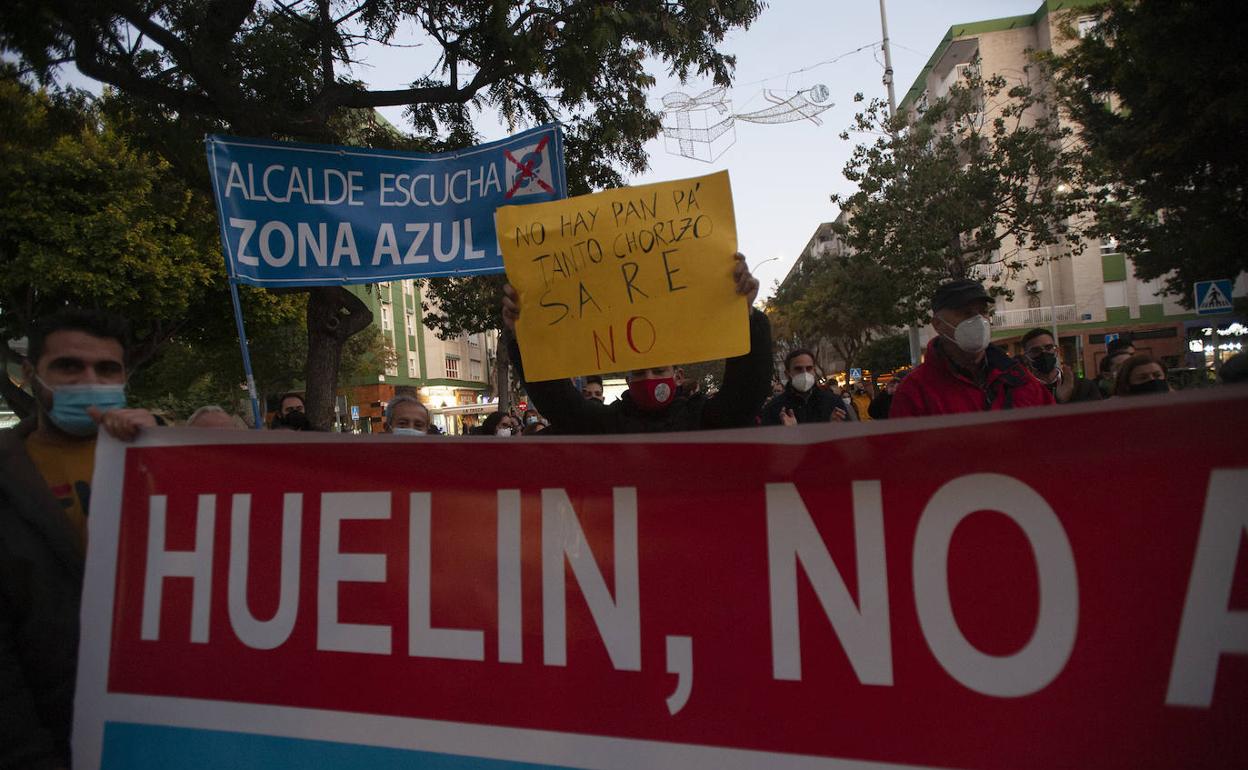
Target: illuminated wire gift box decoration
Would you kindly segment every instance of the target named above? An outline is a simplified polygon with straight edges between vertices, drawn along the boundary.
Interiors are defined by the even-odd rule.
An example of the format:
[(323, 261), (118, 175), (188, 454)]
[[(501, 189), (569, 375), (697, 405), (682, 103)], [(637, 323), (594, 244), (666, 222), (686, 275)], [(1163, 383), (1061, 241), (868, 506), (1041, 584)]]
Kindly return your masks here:
[(833, 106), (827, 86), (819, 84), (786, 97), (765, 89), (762, 94), (773, 105), (753, 112), (734, 114), (725, 88), (717, 87), (694, 96), (678, 92), (669, 93), (662, 98), (665, 109), (662, 128), (668, 152), (708, 163), (717, 159), (736, 142), (735, 124), (736, 120), (764, 124), (784, 123), (807, 119), (819, 126), (823, 123), (817, 116)]
[(734, 118), (731, 112), (731, 102), (724, 87), (716, 87), (694, 97), (678, 92), (666, 94), (662, 99), (665, 109), (662, 127), (668, 153), (712, 163), (736, 142)]

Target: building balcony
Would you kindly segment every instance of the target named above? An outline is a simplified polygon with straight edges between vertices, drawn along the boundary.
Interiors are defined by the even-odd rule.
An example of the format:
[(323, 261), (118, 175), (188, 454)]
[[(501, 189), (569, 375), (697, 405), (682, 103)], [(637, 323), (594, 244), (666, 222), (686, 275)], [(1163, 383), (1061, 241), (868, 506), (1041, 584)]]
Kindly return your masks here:
[[(1049, 306), (1002, 310), (994, 310), (991, 319), (991, 325), (997, 329), (1023, 327), (1044, 327), (1050, 325), (1053, 321), (1051, 310)], [(1056, 316), (1056, 322), (1060, 324), (1077, 322), (1078, 318), (1075, 305), (1058, 305), (1052, 309)]]

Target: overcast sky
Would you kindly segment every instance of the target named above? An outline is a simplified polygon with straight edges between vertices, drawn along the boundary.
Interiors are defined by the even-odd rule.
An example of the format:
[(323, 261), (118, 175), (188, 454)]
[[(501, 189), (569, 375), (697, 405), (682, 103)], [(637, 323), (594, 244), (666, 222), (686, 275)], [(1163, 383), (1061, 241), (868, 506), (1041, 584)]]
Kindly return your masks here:
[[(828, 198), (833, 192), (853, 192), (841, 173), (854, 145), (870, 138), (852, 134), (848, 142), (838, 138), (854, 116), (853, 94), (884, 97), (882, 54), (877, 46), (845, 56), (841, 55), (881, 41), (879, 6), (875, 0), (774, 0), (750, 29), (736, 32), (725, 41), (724, 50), (737, 56), (736, 78), (730, 94), (734, 113), (765, 108), (764, 88), (785, 97), (819, 83), (828, 86), (834, 106), (820, 116), (822, 126), (806, 121), (772, 125), (736, 123), (736, 143), (712, 164), (669, 154), (661, 137), (649, 143), (650, 170), (628, 182), (645, 183), (684, 178), (727, 168), (731, 175), (740, 246), (763, 284), (763, 296), (769, 295), (774, 281), (784, 276), (819, 223), (833, 219), (837, 212)], [(888, 0), (887, 9), (898, 100), (904, 95), (948, 29), (954, 24), (1035, 12), (1041, 0)], [(399, 88), (414, 78), (413, 65), (432, 54), (427, 48), (370, 53), (356, 75), (378, 88)], [(683, 85), (661, 72), (653, 72), (659, 80), (650, 97), (657, 109), (663, 95), (675, 90), (694, 95), (712, 86), (709, 81), (695, 80)], [(500, 138), (505, 132), (492, 115), (482, 115), (477, 127), (487, 140)], [(401, 108), (382, 110), (395, 125), (403, 125)]]
[[(847, 142), (838, 137), (854, 117), (854, 93), (884, 97), (880, 18), (877, 0), (773, 0), (752, 28), (732, 34), (722, 48), (737, 56), (736, 78), (730, 96), (734, 113), (766, 108), (765, 89), (783, 98), (820, 83), (828, 87), (834, 106), (819, 116), (822, 126), (806, 120), (766, 126), (737, 121), (735, 144), (712, 164), (669, 154), (661, 137), (647, 144), (651, 168), (628, 182), (634, 184), (673, 180), (728, 169), (732, 180), (740, 250), (747, 255), (768, 296), (775, 281), (786, 274), (817, 226), (838, 214), (828, 198), (833, 192), (853, 192), (841, 172), (855, 145), (871, 138), (852, 134)], [(1041, 0), (886, 0), (898, 100), (902, 98), (950, 25), (1035, 12)], [(436, 52), (430, 47), (359, 51), (364, 62), (352, 74), (375, 88), (399, 88), (428, 73)], [(683, 84), (655, 70), (658, 83), (649, 96), (657, 109), (664, 94), (677, 91), (695, 95), (711, 87), (710, 81), (696, 80)], [(482, 114), (476, 124), (485, 141), (501, 138), (507, 132), (493, 114)], [(400, 107), (381, 110), (395, 126), (406, 127)], [(71, 72), (69, 81), (99, 90)], [(406, 43), (415, 40), (414, 29), (407, 31)]]

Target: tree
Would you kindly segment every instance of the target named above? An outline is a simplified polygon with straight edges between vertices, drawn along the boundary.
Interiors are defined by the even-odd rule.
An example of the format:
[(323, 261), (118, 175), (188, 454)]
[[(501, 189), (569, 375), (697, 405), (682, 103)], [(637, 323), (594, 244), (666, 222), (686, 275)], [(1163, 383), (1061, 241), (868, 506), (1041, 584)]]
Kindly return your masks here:
[(1076, 221), (1070, 221), (1080, 210), (1083, 198), (1079, 193), (1058, 194), (1059, 185), (1074, 188), (1076, 169), (1070, 129), (1060, 124), (1044, 91), (995, 75), (984, 78), (973, 65), (963, 79), (908, 124), (900, 117), (890, 121), (885, 103), (874, 99), (856, 116), (852, 130), (876, 134), (877, 140), (856, 147), (843, 172), (859, 188), (850, 196), (832, 195), (832, 201), (851, 214), (847, 222), (834, 225), (850, 251), (879, 265), (899, 291), (897, 301), (903, 324), (916, 322), (926, 317), (928, 300), (938, 283), (972, 275), (977, 265), (999, 263), (1011, 270), (1022, 268), (1025, 253), (1063, 242), (1070, 254), (1080, 253), (1082, 242)]
[[(163, 158), (135, 147), (100, 107), (80, 93), (36, 91), (20, 80), (9, 65), (0, 74), (0, 333), (0, 358), (17, 363), (24, 359), (8, 342), (26, 335), (32, 322), (67, 304), (110, 310), (129, 319), (138, 338), (129, 363), (132, 371), (140, 368), (178, 335), (222, 327), (230, 323), (216, 231), (208, 212)], [(6, 401), (18, 414), (28, 414), (34, 402), (5, 376), (0, 383)], [(262, 324), (267, 315), (250, 294), (248, 298)], [(281, 306), (281, 302), (263, 301), (259, 304)], [(224, 312), (224, 323), (212, 320)]]
[[(584, 159), (584, 177), (590, 185), (612, 181), (615, 165), (644, 168), (644, 142), (658, 133), (658, 115), (646, 105), (646, 90), (654, 81), (643, 69), (647, 56), (659, 60), (682, 79), (694, 72), (728, 85), (735, 60), (715, 48), (729, 30), (749, 24), (762, 9), (760, 0), (698, 0), (677, 4), (653, 0), (544, 0), (362, 0), (358, 3), (308, 0), (262, 5), (254, 0), (171, 0), (137, 4), (122, 0), (12, 0), (0, 6), (0, 46), (15, 53), (39, 77), (52, 78), (59, 63), (72, 61), (82, 73), (117, 88), (163, 115), (162, 127), (177, 123), (199, 131), (211, 125), (237, 134), (340, 143), (351, 123), (343, 114), (405, 104), (416, 131), (458, 147), (472, 140), (472, 110), (490, 106), (515, 125), (565, 119), (567, 154)], [(341, 287), (313, 288), (307, 307), (309, 346), (307, 378), (309, 420), (323, 428), (330, 420), (334, 382), (343, 343), (372, 320), (365, 305)], [(349, 73), (361, 45), (393, 45), (399, 30), (414, 26), (440, 55), (434, 73), (412, 72), (407, 88), (371, 90)]]
[(884, 373), (890, 372), (910, 363), (908, 334), (900, 333), (878, 337), (872, 340), (864, 346), (859, 356), (858, 361), (864, 369), (869, 370), (874, 378)]
[(1241, 4), (1227, 0), (1210, 0), (1198, 3), (1159, 3), (1111, 0), (1095, 10), (1103, 15), (1097, 29), (1055, 60), (1063, 105), (1080, 126), (1079, 137), (1086, 147), (1082, 169), (1090, 189), (1094, 190), (1095, 235), (1117, 238), (1120, 250), (1133, 260), (1137, 277), (1146, 281), (1165, 277), (1164, 289), (1190, 308), (1193, 303), (1193, 283), (1206, 279), (1233, 278), (1248, 269), (1248, 255), (1241, 246), (1248, 225), (1248, 81), (1241, 49), (1248, 24)]
[(808, 257), (798, 274), (780, 286), (771, 302), (777, 330), (781, 340), (788, 336), (788, 344), (777, 345), (788, 349), (803, 347), (819, 353), (826, 342), (848, 369), (855, 365), (863, 348), (874, 337), (897, 324), (897, 290), (887, 271), (871, 259), (861, 254), (844, 256), (830, 255)]
[[(215, 404), (231, 410), (240, 409), (249, 416), (249, 408), (243, 404), (248, 396), (242, 386), (244, 375), (238, 348), (233, 340), (219, 338), (194, 343), (179, 339), (166, 346), (149, 365), (132, 375), (128, 386), (130, 403), (157, 411), (176, 419), (183, 419), (200, 406)], [(253, 372), (262, 407), (271, 398), (289, 391), (302, 389), (302, 377), (306, 365), (308, 337), (300, 318), (294, 318), (289, 324), (264, 328), (248, 338), (253, 359)], [(342, 381), (349, 381), (394, 365), (397, 359), (389, 339), (373, 326), (347, 340), (338, 377)]]
[(686, 382), (692, 387), (695, 383), (704, 394), (712, 394), (722, 386), (726, 364), (724, 359), (682, 364), (682, 368)]

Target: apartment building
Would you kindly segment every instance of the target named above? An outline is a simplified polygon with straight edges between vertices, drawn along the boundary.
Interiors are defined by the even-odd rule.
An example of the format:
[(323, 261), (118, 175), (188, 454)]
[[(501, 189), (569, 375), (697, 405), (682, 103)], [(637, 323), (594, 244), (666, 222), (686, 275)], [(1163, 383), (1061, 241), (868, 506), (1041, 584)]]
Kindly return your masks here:
[[(1049, 253), (1023, 253), (1024, 270), (1012, 275), (999, 266), (985, 267), (978, 276), (987, 283), (1005, 286), (1013, 291), (1013, 300), (999, 301), (993, 321), (995, 342), (1015, 351), (1020, 336), (1033, 327), (1049, 327), (1055, 318), (1064, 359), (1092, 373), (1104, 355), (1106, 334), (1132, 337), (1138, 350), (1154, 353), (1172, 367), (1200, 367), (1215, 364), (1248, 343), (1244, 319), (1231, 315), (1201, 316), (1183, 309), (1172, 297), (1161, 294), (1161, 281), (1137, 280), (1131, 261), (1118, 251), (1116, 242), (1086, 243), (1082, 254), (1073, 255), (1063, 246), (1054, 246)], [(1030, 59), (1032, 51), (1062, 52), (1075, 43), (1061, 32), (1067, 25), (1081, 36), (1095, 33), (1097, 18), (1089, 12), (1095, 0), (1047, 0), (1032, 14), (955, 25), (948, 30), (898, 107), (913, 120), (930, 103), (944, 96), (969, 67), (979, 66), (984, 78), (999, 74), (1011, 82), (1044, 88), (1040, 72)], [(1234, 297), (1248, 294), (1248, 276), (1240, 275), (1234, 286)], [(1207, 276), (1211, 279), (1232, 279), (1236, 276)]]
[(380, 431), (384, 404), (399, 393), (416, 394), (430, 410), (434, 424), (447, 433), (460, 433), (477, 422), (481, 416), (494, 410), (494, 364), (496, 357), (497, 335), (493, 333), (466, 335), (443, 341), (423, 324), (422, 295), (414, 280), (404, 280), (349, 288), (372, 309), (375, 324), (390, 343), (396, 355), (390, 366), (340, 388), (337, 407), (339, 418), (345, 429), (372, 432)]
[[(801, 275), (802, 271), (814, 260), (826, 257), (841, 256), (848, 253), (848, 248), (833, 228), (833, 221), (819, 224), (799, 256), (780, 283), (781, 287)], [(828, 373), (843, 372), (846, 367), (846, 362), (826, 340), (822, 340), (811, 346), (819, 365)], [(785, 340), (781, 339), (773, 347), (773, 355), (776, 361), (775, 370), (782, 380), (784, 371), (783, 361), (789, 350)], [(843, 223), (848, 217), (843, 213), (837, 218), (836, 223)]]

